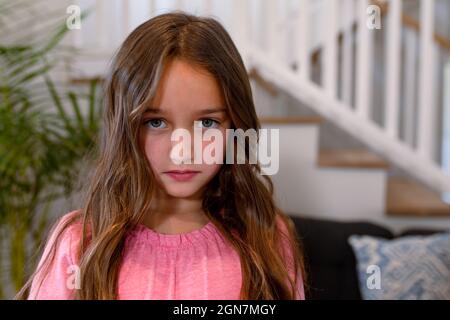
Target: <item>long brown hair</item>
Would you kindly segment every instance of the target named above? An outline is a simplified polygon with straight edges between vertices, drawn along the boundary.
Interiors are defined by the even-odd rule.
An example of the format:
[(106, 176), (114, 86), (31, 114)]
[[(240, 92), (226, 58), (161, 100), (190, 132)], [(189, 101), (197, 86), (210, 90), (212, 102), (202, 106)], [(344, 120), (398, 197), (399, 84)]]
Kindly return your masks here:
[[(258, 130), (260, 126), (253, 102), (251, 89), (247, 73), (240, 55), (232, 40), (220, 23), (213, 19), (195, 16), (180, 12), (174, 12), (157, 16), (143, 23), (128, 36), (113, 59), (105, 88), (105, 105), (99, 154), (86, 196), (85, 205), (79, 212), (64, 223), (56, 238), (76, 220), (82, 223), (82, 233), (78, 253), (81, 278), (81, 288), (76, 290), (75, 299), (117, 299), (117, 280), (127, 232), (143, 220), (145, 214), (149, 213), (156, 186), (154, 177), (144, 153), (139, 146), (139, 130), (145, 108), (154, 96), (165, 63), (171, 59), (178, 58), (203, 68), (214, 75), (220, 85), (233, 128)], [(277, 208), (273, 199), (273, 186), (269, 176), (261, 174), (260, 164), (223, 164), (216, 176), (210, 181), (202, 203), (204, 212), (239, 254), (242, 268), (242, 280), (241, 299), (294, 299), (299, 283), (298, 273), (306, 280), (300, 242), (291, 219)], [(15, 297), (21, 299), (27, 298), (35, 272)], [(289, 244), (292, 251), (292, 265), (286, 263), (285, 253), (280, 248), (280, 244)], [(247, 163), (251, 151), (245, 146)], [(52, 249), (54, 255), (56, 240)]]

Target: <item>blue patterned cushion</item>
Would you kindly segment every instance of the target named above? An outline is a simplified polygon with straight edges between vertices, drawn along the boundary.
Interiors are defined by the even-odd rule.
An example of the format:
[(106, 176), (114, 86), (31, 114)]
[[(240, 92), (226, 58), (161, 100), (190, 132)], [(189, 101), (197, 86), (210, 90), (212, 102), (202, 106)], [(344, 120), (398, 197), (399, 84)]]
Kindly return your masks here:
[(358, 276), (361, 294), (364, 300), (382, 300), (450, 299), (450, 232), (437, 234), (430, 236), (410, 236), (389, 240), (367, 236), (352, 235), (348, 240), (356, 255)]

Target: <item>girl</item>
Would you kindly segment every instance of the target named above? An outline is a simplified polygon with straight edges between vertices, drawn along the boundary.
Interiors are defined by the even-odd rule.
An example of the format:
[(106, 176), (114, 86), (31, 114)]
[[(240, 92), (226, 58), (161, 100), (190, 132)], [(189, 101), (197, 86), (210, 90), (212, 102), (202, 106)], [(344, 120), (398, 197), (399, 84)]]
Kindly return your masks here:
[[(192, 133), (193, 124), (200, 124), (201, 129), (215, 128), (224, 133), (226, 129), (259, 129), (260, 125), (255, 111), (248, 77), (241, 57), (227, 32), (216, 20), (179, 13), (168, 13), (156, 17), (142, 24), (129, 35), (115, 56), (107, 80), (105, 105), (99, 157), (83, 209), (66, 213), (54, 226), (36, 270), (15, 298), (24, 299), (304, 299), (303, 281), (305, 277), (300, 245), (291, 220), (274, 205), (272, 181), (262, 173), (259, 164), (203, 164), (177, 165), (173, 162), (171, 132), (182, 127)], [(250, 148), (245, 147), (245, 159), (249, 158)]]

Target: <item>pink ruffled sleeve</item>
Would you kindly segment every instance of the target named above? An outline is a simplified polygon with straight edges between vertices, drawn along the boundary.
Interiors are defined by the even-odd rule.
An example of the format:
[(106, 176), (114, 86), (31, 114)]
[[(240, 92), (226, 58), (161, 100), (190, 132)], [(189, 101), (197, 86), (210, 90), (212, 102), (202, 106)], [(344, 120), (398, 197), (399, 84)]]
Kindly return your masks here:
[(74, 231), (75, 223), (66, 228), (59, 238), (56, 246), (56, 250), (53, 262), (48, 268), (41, 268), (42, 264), (49, 254), (52, 245), (55, 241), (56, 236), (61, 229), (63, 224), (75, 211), (66, 214), (58, 220), (57, 225), (46, 244), (43, 253), (38, 264), (38, 272), (33, 279), (29, 293), (28, 300), (63, 300), (74, 299), (75, 291), (79, 282), (79, 267), (74, 263), (75, 257), (75, 248), (79, 242), (79, 233)]

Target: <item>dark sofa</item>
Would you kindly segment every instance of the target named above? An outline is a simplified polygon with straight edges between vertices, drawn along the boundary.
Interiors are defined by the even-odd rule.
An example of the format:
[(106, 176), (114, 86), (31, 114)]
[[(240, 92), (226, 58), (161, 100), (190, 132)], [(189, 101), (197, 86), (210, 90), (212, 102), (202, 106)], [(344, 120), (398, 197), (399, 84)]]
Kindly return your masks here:
[(315, 219), (297, 216), (289, 214), (295, 225), (298, 233), (303, 244), (309, 280), (306, 292), (306, 298), (315, 300), (334, 299), (348, 299), (361, 300), (361, 295), (359, 289), (356, 268), (356, 261), (355, 256), (351, 247), (347, 241), (348, 237), (352, 235), (367, 235), (391, 239), (398, 237), (409, 235), (426, 235), (438, 232), (437, 230), (408, 230), (396, 235), (386, 228), (369, 222), (341, 222), (329, 220)]

